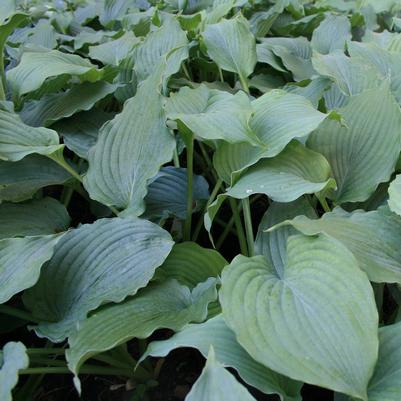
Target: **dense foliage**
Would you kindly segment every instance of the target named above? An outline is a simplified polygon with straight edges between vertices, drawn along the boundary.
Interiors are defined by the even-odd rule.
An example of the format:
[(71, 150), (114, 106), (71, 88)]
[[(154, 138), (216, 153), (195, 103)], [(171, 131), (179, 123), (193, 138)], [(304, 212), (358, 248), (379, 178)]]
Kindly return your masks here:
[[(124, 389), (109, 399), (210, 401), (327, 400), (399, 401), (401, 397), (401, 176), (401, 7), (399, 0), (161, 0), (78, 0), (70, 1), (0, 0), (0, 349), (0, 401), (62, 400), (64, 395), (50, 396), (60, 379), (86, 400), (101, 400), (102, 388)], [(187, 369), (201, 353), (207, 362), (173, 395), (163, 392), (162, 380), (174, 382), (178, 369), (163, 369), (173, 353)], [(109, 378), (93, 388), (91, 378)]]

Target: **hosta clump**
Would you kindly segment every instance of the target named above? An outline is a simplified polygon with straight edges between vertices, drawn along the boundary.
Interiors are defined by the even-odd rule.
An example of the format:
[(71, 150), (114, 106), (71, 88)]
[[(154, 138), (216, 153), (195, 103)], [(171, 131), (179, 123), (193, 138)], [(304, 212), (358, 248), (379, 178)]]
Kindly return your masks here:
[[(0, 400), (12, 401), (63, 399), (100, 399), (106, 392), (110, 399), (213, 401), (279, 400), (290, 401), (325, 399), (375, 401), (401, 400), (401, 248), (401, 109), (401, 8), (398, 1), (280, 0), (133, 1), (119, 0), (34, 1), (6, 0), (0, 3), (0, 346)], [(108, 376), (104, 381), (81, 380), (85, 375)], [(51, 378), (58, 373), (69, 391)]]

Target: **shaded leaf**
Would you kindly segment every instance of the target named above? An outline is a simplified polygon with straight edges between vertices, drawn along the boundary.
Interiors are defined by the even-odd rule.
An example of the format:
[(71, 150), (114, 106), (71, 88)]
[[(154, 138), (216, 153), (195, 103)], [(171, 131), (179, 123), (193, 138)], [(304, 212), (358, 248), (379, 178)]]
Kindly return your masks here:
[(396, 177), (391, 183), (388, 190), (389, 197), (388, 202), (389, 207), (391, 210), (399, 215), (401, 215), (401, 176), (397, 175)]

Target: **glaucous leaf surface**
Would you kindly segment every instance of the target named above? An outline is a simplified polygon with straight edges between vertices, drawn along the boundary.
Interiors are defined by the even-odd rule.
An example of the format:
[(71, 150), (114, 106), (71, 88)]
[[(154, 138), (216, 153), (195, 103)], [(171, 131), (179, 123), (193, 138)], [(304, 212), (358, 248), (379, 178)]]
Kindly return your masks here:
[(71, 175), (63, 168), (53, 161), (46, 157), (39, 155), (30, 155), (17, 162), (0, 161), (0, 201), (20, 202), (32, 198), (36, 191), (47, 186), (58, 185), (63, 184), (71, 178)]
[[(197, 285), (192, 291), (187, 287), (180, 284), (175, 280), (170, 280), (164, 283), (146, 288), (133, 298), (129, 299), (122, 303), (108, 307), (92, 315), (86, 320), (81, 323), (69, 338), (69, 349), (67, 353), (67, 359), (70, 370), (77, 376), (81, 365), (92, 355), (108, 350), (133, 338), (148, 338), (156, 329), (167, 328), (177, 331), (190, 322), (201, 322), (206, 318), (208, 304), (217, 298), (216, 279), (210, 279)], [(76, 387), (80, 388), (79, 380), (75, 379)]]
[(388, 198), (388, 203), (390, 210), (397, 214), (401, 216), (401, 175), (397, 175), (396, 177), (391, 183), (388, 190), (389, 200)]
[(367, 386), (376, 362), (378, 350), (378, 317), (372, 289), (365, 273), (361, 271), (355, 258), (342, 244), (326, 236), (310, 237), (299, 235), (288, 237), (286, 263), (282, 274), (262, 256), (251, 257), (237, 256), (223, 272), (220, 296), (224, 318), (236, 335), (239, 342), (255, 360), (278, 372), (297, 380), (325, 387), (357, 397), (367, 401)]
[(384, 326), (379, 329), (379, 355), (374, 374), (369, 383), (368, 393), (369, 401), (394, 401), (398, 400), (401, 394), (401, 323), (399, 322), (388, 326)]
[(240, 15), (232, 19), (228, 20), (223, 20), (216, 24), (212, 24), (207, 26), (202, 35), (209, 55), (221, 69), (237, 73), (243, 82), (253, 71), (257, 61), (256, 52), (256, 46), (255, 39), (250, 30), (248, 21)]
[(88, 172), (84, 179), (84, 184), (92, 199), (96, 200), (108, 206), (113, 206), (119, 209), (129, 209), (130, 214), (140, 215), (144, 210), (144, 197), (146, 196), (148, 180), (155, 176), (163, 164), (171, 160), (175, 146), (175, 140), (165, 124), (165, 117), (162, 105), (162, 97), (160, 93), (163, 72), (164, 68), (160, 69), (140, 86), (136, 95), (125, 103), (123, 111), (101, 128), (97, 144), (89, 151), (89, 167)]
[(198, 349), (206, 358), (211, 345), (213, 347), (217, 358), (224, 367), (234, 368), (245, 382), (257, 388), (261, 391), (267, 394), (278, 394), (283, 401), (293, 401), (300, 400), (300, 391), (302, 384), (285, 377), (267, 368), (263, 365), (255, 361), (241, 346), (237, 341), (234, 332), (227, 326), (221, 314), (200, 324), (191, 324), (187, 326), (167, 340), (155, 341), (150, 343), (145, 353), (141, 358), (141, 361), (150, 356), (155, 357), (164, 357), (174, 350), (183, 347), (189, 347)]
[(58, 50), (46, 50), (42, 49), (42, 51), (25, 51), (18, 66), (8, 71), (7, 75), (7, 79), (12, 89), (15, 96), (21, 96), (40, 88), (47, 78), (60, 76), (65, 74), (75, 76), (80, 76), (82, 80), (96, 81), (102, 77), (102, 71), (97, 69), (91, 62), (77, 55), (65, 53)]
[(324, 233), (343, 243), (354, 255), (358, 261), (360, 266), (368, 275), (371, 281), (380, 282), (401, 283), (401, 252), (398, 246), (398, 239), (401, 233), (401, 218), (384, 207), (377, 210), (366, 212), (359, 210), (349, 213), (338, 207), (330, 213), (326, 213), (319, 219), (311, 219), (305, 216), (298, 216), (291, 220), (285, 222), (282, 224), (290, 224), (306, 235), (315, 235), (319, 233)]
[(4, 303), (9, 300), (12, 296), (22, 291), (35, 285), (39, 278), (42, 266), (46, 262), (53, 256), (55, 246), (63, 235), (45, 235), (43, 236), (38, 236), (19, 238), (8, 238), (0, 240), (0, 303)]
[(316, 213), (314, 209), (305, 197), (301, 197), (294, 201), (289, 203), (283, 203), (273, 202), (268, 209), (260, 222), (255, 242), (255, 253), (266, 257), (269, 263), (273, 265), (278, 272), (283, 273), (286, 262), (286, 255), (287, 241), (290, 236), (297, 233), (296, 229), (288, 226), (283, 226), (279, 229), (267, 232), (268, 229), (286, 220), (299, 216), (306, 216), (312, 219), (317, 217)]
[(216, 359), (215, 352), (211, 346), (207, 359), (206, 364), (201, 374), (184, 400), (189, 401), (217, 401), (223, 399), (223, 398), (228, 401), (256, 401), (254, 397), (250, 394), (246, 388), (235, 379), (233, 375), (226, 370)]
[[(148, 187), (148, 192), (145, 198), (145, 203), (146, 207), (145, 212), (142, 216), (151, 220), (158, 219), (165, 219), (171, 216), (175, 216), (184, 220), (187, 213), (187, 207), (186, 203), (187, 197), (187, 169), (169, 166), (162, 168)], [(200, 204), (205, 203), (209, 197), (208, 183), (203, 176), (197, 175), (193, 175), (193, 211), (198, 211)]]
[(18, 161), (30, 154), (35, 153), (44, 155), (48, 155), (62, 148), (59, 142), (59, 138), (57, 132), (46, 128), (40, 127), (37, 128), (31, 127), (24, 123), (18, 115), (9, 109), (8, 105), (3, 103), (0, 107), (0, 160), (9, 161)]
[(75, 86), (65, 92), (46, 95), (39, 100), (34, 100), (26, 103), (20, 114), (20, 116), (25, 123), (33, 127), (50, 126), (55, 122), (64, 118), (70, 117), (80, 111), (89, 110), (100, 100), (113, 93), (117, 89), (116, 85), (110, 84), (104, 81), (99, 81), (94, 83), (86, 82)]
[(48, 197), (43, 199), (33, 200), (22, 203), (0, 203), (0, 239), (17, 237), (45, 235), (50, 234), (56, 234), (67, 230), (70, 223), (70, 217), (64, 205), (53, 198)]
[(338, 204), (346, 202), (364, 201), (371, 195), (380, 183), (389, 180), (399, 156), (401, 145), (401, 111), (389, 89), (388, 85), (384, 84), (380, 88), (369, 90), (350, 98), (348, 104), (339, 111), (347, 126), (342, 128), (337, 121), (327, 120), (308, 138), (307, 146), (322, 154), (330, 163), (337, 186), (337, 190), (331, 194), (331, 198)]
[(66, 233), (56, 247), (53, 257), (43, 270), (39, 281), (35, 287), (25, 294), (25, 302), (41, 322), (35, 329), (38, 334), (56, 341), (61, 341), (71, 333), (79, 322), (87, 317), (88, 312), (107, 302), (120, 302), (129, 295), (133, 295), (150, 281), (157, 267), (161, 265), (171, 250), (173, 242), (168, 232), (148, 221), (134, 218), (113, 218), (97, 220), (94, 224), (83, 225)]
[(112, 120), (115, 114), (110, 112), (105, 112), (98, 109), (92, 109), (86, 112), (82, 112), (75, 114), (69, 118), (64, 119), (59, 121), (54, 124), (53, 129), (57, 131), (63, 139), (63, 141), (67, 148), (71, 150), (83, 159), (87, 159), (88, 155), (89, 149), (96, 144), (97, 139), (100, 129), (105, 122)]
[(0, 353), (0, 396), (3, 401), (12, 401), (12, 391), (18, 381), (18, 373), (20, 369), (24, 369), (28, 367), (29, 361), (25, 346), (20, 342), (7, 342)]
[(155, 279), (161, 281), (168, 279), (175, 279), (182, 284), (191, 288), (195, 287), (198, 283), (206, 281), (209, 277), (217, 277), (228, 263), (222, 255), (215, 250), (204, 248), (193, 242), (183, 242), (185, 243), (175, 244), (172, 250), (164, 262), (156, 272)]
[(325, 19), (321, 22), (319, 26), (313, 33), (311, 41), (311, 45), (313, 49), (322, 54), (328, 54), (336, 50), (344, 50), (347, 40), (351, 39), (351, 24), (347, 17), (348, 16), (340, 15), (328, 14)]

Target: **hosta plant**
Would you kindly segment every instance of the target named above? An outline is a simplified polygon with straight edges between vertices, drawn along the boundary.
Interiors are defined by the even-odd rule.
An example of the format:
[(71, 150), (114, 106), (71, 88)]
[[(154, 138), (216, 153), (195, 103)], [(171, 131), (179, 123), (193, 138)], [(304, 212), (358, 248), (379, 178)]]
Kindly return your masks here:
[(401, 6), (399, 0), (163, 0), (1, 0), (0, 11), (0, 401), (102, 400), (281, 401), (397, 401), (401, 400)]

